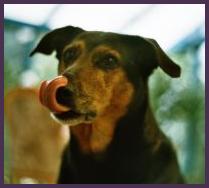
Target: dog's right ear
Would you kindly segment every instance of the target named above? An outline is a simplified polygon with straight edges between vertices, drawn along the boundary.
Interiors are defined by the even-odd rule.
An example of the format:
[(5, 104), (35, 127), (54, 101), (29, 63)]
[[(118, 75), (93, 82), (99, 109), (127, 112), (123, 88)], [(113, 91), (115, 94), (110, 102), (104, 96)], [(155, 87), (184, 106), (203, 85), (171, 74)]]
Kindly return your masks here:
[(152, 46), (152, 47), (154, 50), (157, 61), (155, 62), (157, 62), (157, 66), (158, 66), (165, 72), (170, 76), (174, 78), (180, 77), (181, 71), (181, 70), (180, 66), (176, 64), (173, 60), (169, 58), (166, 54), (161, 48), (157, 42), (153, 39), (150, 39), (146, 38)]
[(61, 55), (61, 53), (65, 45), (69, 43), (79, 34), (83, 32), (84, 32), (84, 30), (80, 28), (71, 26), (66, 26), (68, 27), (64, 27), (56, 29), (51, 32), (50, 32), (43, 37), (37, 46), (30, 54), (30, 56), (31, 56), (38, 52), (41, 53), (49, 55), (50, 54), (55, 50), (56, 50), (56, 55), (57, 59), (60, 59)]

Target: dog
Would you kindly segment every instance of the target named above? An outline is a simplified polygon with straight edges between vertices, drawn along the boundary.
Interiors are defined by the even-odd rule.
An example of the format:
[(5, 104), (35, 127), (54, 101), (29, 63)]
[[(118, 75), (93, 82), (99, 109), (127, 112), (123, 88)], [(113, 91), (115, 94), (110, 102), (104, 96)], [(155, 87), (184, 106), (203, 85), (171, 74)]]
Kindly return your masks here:
[(59, 61), (58, 70), (58, 75), (63, 75), (68, 78), (69, 84), (57, 94), (57, 99), (60, 104), (70, 107), (71, 111), (60, 113), (52, 113), (54, 118), (62, 124), (68, 125), (71, 136), (71, 139), (63, 154), (58, 183), (63, 184), (111, 183), (112, 184), (120, 183), (129, 184), (144, 184), (151, 183), (155, 184), (164, 183), (184, 183), (177, 160), (176, 155), (171, 143), (158, 127), (158, 126), (149, 104), (148, 79), (155, 68), (159, 67), (170, 76), (174, 78), (179, 77), (181, 72), (181, 68), (168, 57), (155, 40), (138, 36), (126, 35), (108, 32), (92, 31), (86, 31), (80, 28), (71, 26), (55, 29), (44, 36), (36, 47), (31, 53), (31, 56), (38, 52), (48, 55), (56, 50), (56, 57)]

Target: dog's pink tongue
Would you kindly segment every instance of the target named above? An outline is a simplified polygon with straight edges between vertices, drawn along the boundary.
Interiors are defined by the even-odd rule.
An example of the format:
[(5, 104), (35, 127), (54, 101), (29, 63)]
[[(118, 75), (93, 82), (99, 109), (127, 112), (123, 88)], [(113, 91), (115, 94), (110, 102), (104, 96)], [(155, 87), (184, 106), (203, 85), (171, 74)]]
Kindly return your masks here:
[(51, 111), (56, 113), (60, 113), (65, 112), (70, 110), (70, 108), (62, 105), (63, 104), (59, 104), (57, 100), (56, 95), (57, 90), (61, 87), (65, 87), (68, 83), (68, 79), (66, 77), (62, 76), (59, 76), (54, 79), (47, 81), (43, 81), (41, 84), (39, 91), (39, 99), (42, 105), (43, 105), (49, 109)]

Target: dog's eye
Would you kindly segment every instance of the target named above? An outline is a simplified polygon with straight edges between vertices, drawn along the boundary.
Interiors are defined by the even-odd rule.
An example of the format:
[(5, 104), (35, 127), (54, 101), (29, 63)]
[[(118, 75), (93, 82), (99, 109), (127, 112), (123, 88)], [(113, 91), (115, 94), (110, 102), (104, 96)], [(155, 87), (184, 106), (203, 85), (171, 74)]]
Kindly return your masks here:
[(65, 64), (69, 65), (73, 63), (79, 56), (81, 52), (79, 48), (77, 47), (72, 47), (68, 49), (63, 53), (63, 57), (62, 58)]
[(94, 62), (96, 65), (97, 66), (101, 68), (106, 70), (113, 69), (117, 67), (118, 67), (119, 63), (117, 57), (113, 56), (115, 55), (109, 54), (99, 54), (94, 58)]

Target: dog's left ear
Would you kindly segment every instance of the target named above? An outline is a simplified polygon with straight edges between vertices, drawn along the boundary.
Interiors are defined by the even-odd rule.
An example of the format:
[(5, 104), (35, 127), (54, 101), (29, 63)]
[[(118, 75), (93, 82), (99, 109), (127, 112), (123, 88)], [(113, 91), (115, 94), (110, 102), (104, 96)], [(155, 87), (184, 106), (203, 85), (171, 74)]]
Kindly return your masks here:
[(30, 54), (30, 56), (31, 56), (38, 52), (41, 53), (49, 55), (50, 54), (55, 50), (57, 54), (56, 55), (57, 59), (60, 59), (61, 57), (61, 53), (65, 45), (69, 44), (76, 36), (82, 32), (84, 32), (84, 30), (80, 28), (71, 26), (67, 26), (65, 27), (59, 28), (52, 31), (45, 35), (41, 40), (37, 46)]
[(166, 72), (169, 75), (174, 78), (180, 76), (181, 72), (180, 66), (179, 66), (171, 60), (161, 48), (157, 42), (153, 39), (150, 39), (146, 38), (150, 44), (151, 44), (154, 49), (157, 60), (157, 62), (158, 66), (162, 68), (162, 70)]

